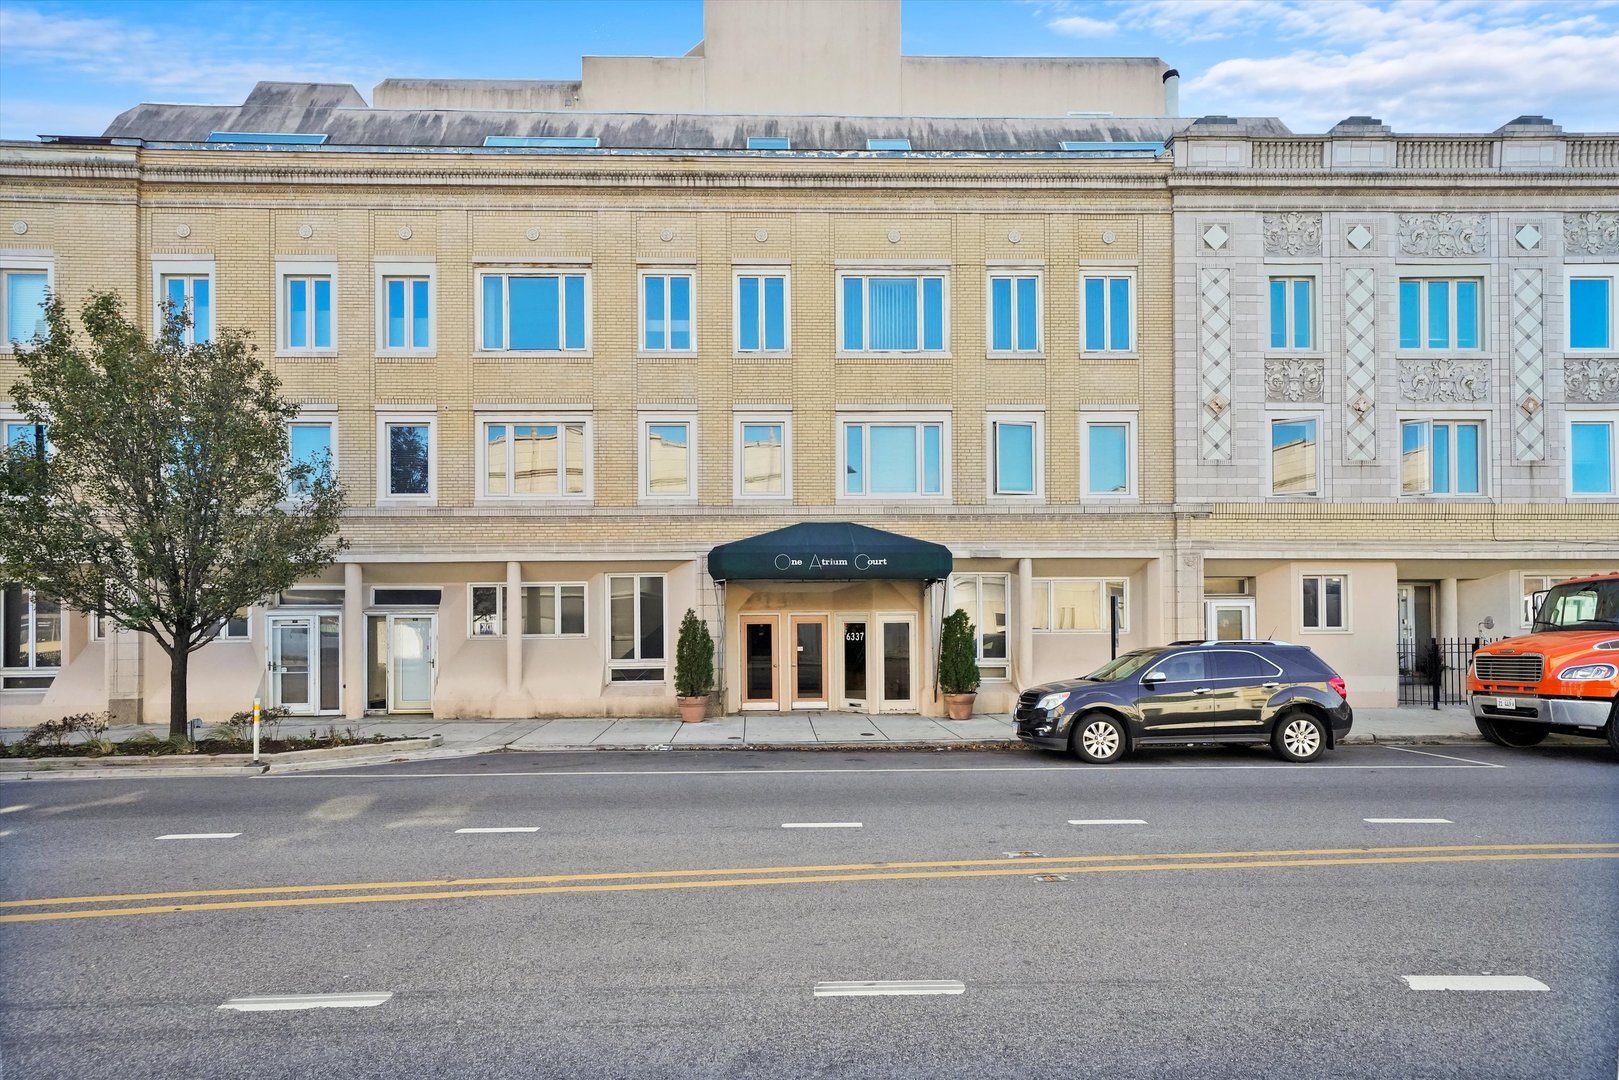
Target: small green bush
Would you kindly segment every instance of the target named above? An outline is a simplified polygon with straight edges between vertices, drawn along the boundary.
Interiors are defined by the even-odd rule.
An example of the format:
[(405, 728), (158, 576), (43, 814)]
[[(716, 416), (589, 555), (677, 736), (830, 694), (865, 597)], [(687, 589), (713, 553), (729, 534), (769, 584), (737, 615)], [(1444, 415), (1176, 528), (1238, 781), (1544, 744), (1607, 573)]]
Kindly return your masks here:
[(947, 694), (977, 693), (981, 683), (981, 675), (976, 659), (975, 628), (964, 610), (960, 608), (945, 618), (942, 625), (938, 681), (941, 690)]
[(103, 712), (74, 714), (42, 722), (34, 727), (23, 740), (22, 745), (26, 748), (43, 747), (58, 748), (70, 745), (75, 735), (82, 735), (86, 742), (102, 741), (112, 719), (109, 714)]

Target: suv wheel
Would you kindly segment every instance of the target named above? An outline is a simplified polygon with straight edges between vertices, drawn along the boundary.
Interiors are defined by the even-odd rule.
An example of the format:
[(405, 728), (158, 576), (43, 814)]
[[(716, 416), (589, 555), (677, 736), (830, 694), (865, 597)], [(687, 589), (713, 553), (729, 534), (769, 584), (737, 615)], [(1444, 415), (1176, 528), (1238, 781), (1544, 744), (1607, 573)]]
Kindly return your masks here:
[(1536, 745), (1543, 741), (1548, 733), (1545, 728), (1516, 721), (1475, 717), (1476, 726), (1483, 737), (1494, 744), (1511, 748), (1524, 748)]
[(1308, 762), (1318, 759), (1325, 750), (1327, 742), (1326, 729), (1319, 719), (1307, 712), (1295, 710), (1283, 714), (1276, 724), (1271, 741), (1276, 754), (1284, 760), (1295, 762)]
[(1102, 713), (1081, 714), (1074, 722), (1070, 738), (1070, 743), (1073, 754), (1082, 760), (1093, 763), (1110, 763), (1123, 757), (1127, 749), (1127, 735), (1122, 725), (1114, 718)]

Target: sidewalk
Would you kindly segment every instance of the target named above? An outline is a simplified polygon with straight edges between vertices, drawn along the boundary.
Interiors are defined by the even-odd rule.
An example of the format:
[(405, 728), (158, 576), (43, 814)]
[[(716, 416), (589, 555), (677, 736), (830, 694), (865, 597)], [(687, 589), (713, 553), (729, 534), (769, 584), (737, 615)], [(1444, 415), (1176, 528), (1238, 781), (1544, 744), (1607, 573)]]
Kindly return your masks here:
[[(575, 718), (507, 720), (372, 719), (358, 722), (324, 717), (293, 718), (281, 723), (282, 734), (298, 734), (313, 728), (323, 734), (329, 726), (363, 735), (381, 734), (398, 737), (443, 736), (443, 749), (471, 753), (499, 750), (605, 749), (815, 747), (845, 749), (876, 745), (932, 747), (1018, 745), (1008, 714), (983, 714), (961, 722), (911, 715), (874, 715), (834, 712), (780, 714), (757, 713), (711, 718), (699, 724), (684, 724), (676, 719), (642, 718)], [(1411, 743), (1482, 742), (1466, 707), (1358, 709), (1348, 743)], [(107, 733), (115, 742), (141, 731), (162, 735), (162, 726), (118, 726)], [(21, 740), (27, 729), (0, 728), (0, 742)]]

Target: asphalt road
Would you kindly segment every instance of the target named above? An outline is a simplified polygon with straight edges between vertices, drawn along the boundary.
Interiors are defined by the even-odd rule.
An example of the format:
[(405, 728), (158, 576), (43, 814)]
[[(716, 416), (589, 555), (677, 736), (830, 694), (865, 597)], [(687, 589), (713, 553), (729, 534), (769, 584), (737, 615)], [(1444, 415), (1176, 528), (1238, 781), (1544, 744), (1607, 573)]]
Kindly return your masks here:
[[(23, 781), (0, 787), (0, 1059), (9, 1078), (414, 1077), (1300, 1077), (1613, 1078), (1619, 1068), (1619, 762), (1597, 744), (1535, 749), (1347, 747), (1310, 766), (1282, 765), (1258, 750), (1153, 751), (1108, 769), (1037, 754), (716, 752), (516, 754), (277, 777)], [(219, 1006), (244, 996), (391, 994), (375, 1006), (240, 1012)], [(943, 980), (952, 994), (817, 996), (818, 983)], [(1548, 989), (1413, 990), (1405, 976), (1525, 976)]]

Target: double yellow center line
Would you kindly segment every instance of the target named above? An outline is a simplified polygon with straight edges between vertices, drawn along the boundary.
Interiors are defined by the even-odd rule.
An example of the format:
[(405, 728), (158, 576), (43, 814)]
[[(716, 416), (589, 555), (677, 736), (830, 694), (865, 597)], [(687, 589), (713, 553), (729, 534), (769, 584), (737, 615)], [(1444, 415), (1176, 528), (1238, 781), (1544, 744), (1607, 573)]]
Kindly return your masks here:
[(930, 879), (1009, 877), (1034, 873), (1068, 875), (1123, 872), (1228, 870), (1401, 864), (1551, 861), (1619, 858), (1619, 843), (1575, 843), (1571, 844), (1463, 845), (1091, 855), (703, 869), (389, 881), (132, 893), (0, 901), (0, 923), (9, 923), (198, 912), (392, 902), (431, 901), (569, 893), (597, 893)]

